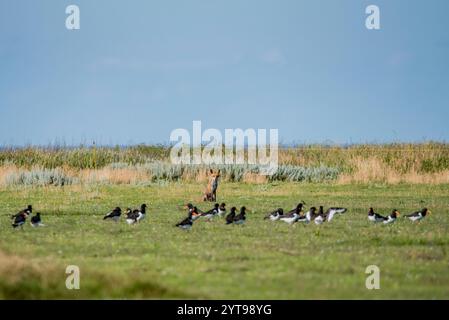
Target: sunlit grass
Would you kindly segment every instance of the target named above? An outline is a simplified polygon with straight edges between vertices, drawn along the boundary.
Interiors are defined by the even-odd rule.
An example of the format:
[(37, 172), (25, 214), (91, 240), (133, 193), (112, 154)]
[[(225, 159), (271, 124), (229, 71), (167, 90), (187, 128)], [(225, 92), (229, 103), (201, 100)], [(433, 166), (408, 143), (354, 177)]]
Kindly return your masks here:
[[(266, 184), (222, 183), (219, 188), (219, 201), (225, 201), (230, 206), (247, 206), (250, 211), (247, 224), (243, 226), (227, 226), (219, 219), (212, 222), (198, 221), (190, 232), (184, 232), (173, 225), (186, 215), (179, 207), (190, 200), (206, 210), (210, 205), (199, 202), (204, 185), (188, 183), (150, 184), (144, 187), (134, 186), (82, 186), (35, 188), (9, 188), (0, 190), (0, 298), (232, 298), (281, 299), (326, 298), (449, 298), (448, 250), (449, 243), (448, 222), (449, 185), (438, 185), (431, 188), (424, 185), (326, 185), (285, 183), (278, 182)], [(346, 206), (350, 212), (325, 225), (289, 225), (263, 220), (263, 216), (270, 210), (278, 207), (291, 208), (302, 199), (309, 205)], [(371, 205), (384, 214), (396, 208), (403, 214), (425, 206), (432, 208), (433, 214), (421, 223), (413, 223), (402, 219), (392, 226), (374, 225), (366, 220), (367, 209)], [(136, 207), (144, 202), (150, 204), (149, 215), (140, 225), (128, 226), (123, 220), (119, 223), (102, 221), (103, 214), (113, 207)], [(30, 203), (42, 213), (46, 227), (33, 230), (28, 224), (22, 230), (11, 230), (9, 215)], [(65, 288), (65, 267), (71, 263), (81, 267), (81, 289), (73, 292)], [(372, 291), (365, 289), (365, 268), (373, 263), (381, 268), (381, 289)]]

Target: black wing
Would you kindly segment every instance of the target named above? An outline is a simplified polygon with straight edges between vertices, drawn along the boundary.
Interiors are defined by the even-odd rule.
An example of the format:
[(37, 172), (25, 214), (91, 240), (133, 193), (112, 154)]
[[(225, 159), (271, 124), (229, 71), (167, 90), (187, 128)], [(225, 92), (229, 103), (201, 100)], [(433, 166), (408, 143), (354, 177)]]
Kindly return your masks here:
[(406, 215), (404, 216), (406, 217), (415, 217), (420, 216), (421, 212), (422, 211), (418, 211), (410, 214)]
[(191, 224), (192, 224), (192, 222), (190, 218), (186, 218), (179, 223), (174, 226), (180, 227), (178, 226), (181, 226)]

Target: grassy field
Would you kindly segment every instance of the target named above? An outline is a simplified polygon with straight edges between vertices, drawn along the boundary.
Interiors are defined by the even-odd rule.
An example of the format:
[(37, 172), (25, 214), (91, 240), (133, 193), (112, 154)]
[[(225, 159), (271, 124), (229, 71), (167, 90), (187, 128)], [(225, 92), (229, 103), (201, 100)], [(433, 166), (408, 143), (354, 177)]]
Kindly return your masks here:
[[(171, 182), (137, 186), (121, 185), (18, 188), (0, 188), (0, 298), (108, 298), (281, 299), (348, 299), (449, 298), (449, 185), (359, 185), (309, 184), (277, 182), (265, 184), (222, 183), (219, 189), (219, 201), (225, 201), (229, 207), (245, 205), (250, 211), (246, 226), (226, 225), (219, 219), (209, 223), (199, 220), (188, 233), (172, 226), (186, 215), (178, 206), (189, 201), (198, 203), (204, 186), (196, 183)], [(262, 220), (267, 211), (278, 207), (291, 208), (302, 199), (309, 205), (344, 206), (349, 208), (349, 212), (324, 225), (289, 225)], [(384, 214), (395, 208), (404, 214), (426, 205), (434, 213), (420, 224), (401, 219), (393, 225), (373, 225), (367, 221), (367, 210), (371, 205)], [(149, 215), (143, 223), (134, 226), (102, 221), (103, 214), (114, 206), (135, 207), (145, 202), (150, 205)], [(13, 230), (8, 216), (30, 203), (42, 213), (46, 227), (34, 229), (28, 224), (21, 230)], [(79, 265), (81, 272), (81, 290), (65, 289), (66, 265)], [(367, 265), (377, 265), (381, 271), (381, 290), (367, 290), (365, 286)], [(200, 203), (198, 207), (206, 209), (210, 206)]]

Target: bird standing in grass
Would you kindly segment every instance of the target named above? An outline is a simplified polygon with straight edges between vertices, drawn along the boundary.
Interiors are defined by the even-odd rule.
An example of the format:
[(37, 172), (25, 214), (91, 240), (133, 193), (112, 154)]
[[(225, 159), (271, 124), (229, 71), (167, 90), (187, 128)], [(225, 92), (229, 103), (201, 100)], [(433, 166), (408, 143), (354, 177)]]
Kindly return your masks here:
[(112, 211), (105, 215), (103, 219), (105, 220), (110, 219), (116, 222), (118, 222), (122, 212), (120, 207), (116, 207), (116, 208), (112, 210)]
[(28, 205), (27, 208), (24, 209), (15, 214), (11, 215), (11, 219), (15, 218), (15, 217), (23, 215), (24, 213), (28, 216), (31, 215), (32, 211), (32, 205)]
[(426, 216), (431, 214), (431, 211), (426, 208), (424, 208), (420, 210), (410, 214), (404, 216), (407, 218), (411, 220), (412, 221), (419, 221), (425, 218)]
[(232, 224), (234, 221), (235, 215), (236, 217), (236, 212), (237, 208), (236, 207), (232, 207), (229, 214), (226, 217), (226, 224), (229, 225), (227, 224)]
[(40, 212), (37, 212), (35, 216), (31, 217), (31, 221), (30, 222), (33, 228), (34, 227), (39, 227), (46, 226), (42, 223), (41, 219)]
[(17, 228), (19, 227), (23, 228), (23, 226), (25, 223), (28, 216), (27, 212), (23, 212), (18, 214), (17, 214), (13, 216), (13, 222), (12, 224), (13, 228)]
[(183, 220), (179, 223), (175, 225), (175, 226), (185, 230), (189, 230), (191, 229), (193, 225), (193, 221), (192, 216), (193, 218), (193, 213), (197, 213), (198, 215), (197, 209), (196, 207), (192, 207), (192, 210), (189, 210), (188, 215), (188, 217)]
[(400, 214), (398, 210), (394, 209), (393, 209), (391, 214), (387, 217), (385, 219), (383, 222), (385, 224), (390, 224), (395, 222), (397, 218)]
[(191, 214), (191, 217), (193, 221), (194, 221), (200, 218), (202, 213), (198, 208), (193, 206), (193, 204), (189, 203), (186, 206), (186, 207), (188, 211), (188, 215)]
[(24, 209), (15, 214), (11, 215), (11, 219), (13, 219), (12, 225), (14, 227), (12, 228), (23, 227), (23, 225), (26, 221), (26, 219), (32, 212), (32, 205), (28, 205), (27, 208)]
[(237, 224), (244, 224), (246, 220), (246, 207), (242, 206), (244, 207), (241, 207), (240, 212), (237, 216), (234, 217), (234, 223)]

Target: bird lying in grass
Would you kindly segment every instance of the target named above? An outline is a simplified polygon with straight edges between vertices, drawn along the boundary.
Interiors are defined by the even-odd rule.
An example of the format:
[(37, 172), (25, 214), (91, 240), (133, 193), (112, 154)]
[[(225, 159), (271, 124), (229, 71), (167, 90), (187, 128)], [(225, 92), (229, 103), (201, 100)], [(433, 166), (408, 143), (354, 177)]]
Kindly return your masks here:
[(129, 225), (137, 223), (137, 219), (139, 216), (139, 212), (136, 212), (129, 208), (127, 208), (125, 212), (126, 217), (126, 221)]
[(306, 221), (306, 217), (303, 215), (302, 214), (302, 210), (303, 206), (302, 203), (299, 203), (292, 213), (292, 211), (291, 211), (288, 213), (279, 217), (279, 220), (291, 225), (299, 221), (301, 222)]
[(391, 214), (387, 217), (384, 219), (383, 223), (386, 224), (390, 224), (395, 222), (397, 218), (400, 214), (398, 210), (394, 209), (393, 209)]
[(241, 207), (240, 212), (237, 216), (234, 217), (234, 224), (244, 224), (246, 220), (246, 207), (242, 206), (244, 207)]
[(326, 217), (328, 222), (332, 220), (335, 216), (337, 214), (343, 214), (347, 212), (347, 208), (337, 207), (332, 207), (328, 209), (325, 214)]
[(431, 214), (431, 211), (426, 208), (424, 208), (420, 210), (410, 214), (403, 216), (406, 218), (407, 218), (412, 221), (420, 221), (426, 217), (426, 216)]
[(375, 212), (373, 208), (371, 207), (368, 212), (368, 220), (372, 222), (381, 222), (385, 221), (386, 217), (385, 217), (380, 214)]
[(271, 221), (275, 221), (279, 220), (280, 217), (283, 216), (284, 212), (282, 208), (279, 208), (274, 211), (268, 214), (264, 217), (265, 220), (270, 219)]
[(31, 219), (30, 223), (32, 227), (41, 227), (46, 226), (42, 223), (41, 219), (40, 212), (37, 212), (35, 216), (31, 217)]
[(136, 209), (132, 211), (137, 214), (137, 222), (139, 222), (146, 218), (146, 210), (147, 206), (146, 204), (142, 204), (140, 208), (141, 209)]
[(205, 212), (203, 212), (201, 213), (201, 217), (203, 217), (209, 221), (219, 213), (219, 206), (221, 206), (217, 203), (216, 203), (213, 208)]
[(116, 207), (116, 208), (112, 210), (112, 211), (105, 215), (103, 219), (105, 220), (110, 219), (116, 222), (118, 222), (120, 218), (122, 212), (120, 207)]
[(235, 215), (236, 217), (236, 212), (237, 208), (236, 207), (232, 207), (229, 214), (226, 217), (226, 224), (229, 225), (227, 224), (232, 224), (234, 221)]

